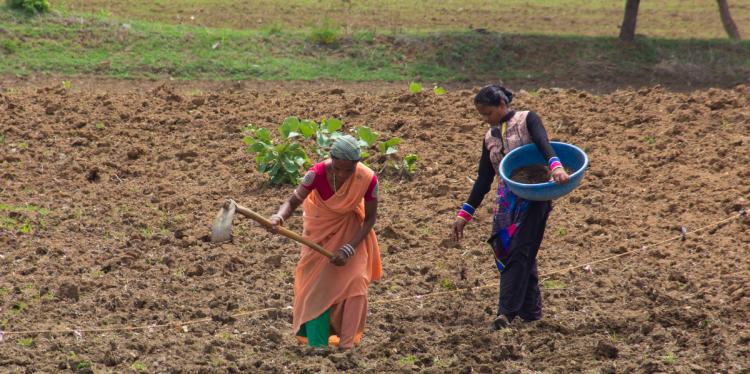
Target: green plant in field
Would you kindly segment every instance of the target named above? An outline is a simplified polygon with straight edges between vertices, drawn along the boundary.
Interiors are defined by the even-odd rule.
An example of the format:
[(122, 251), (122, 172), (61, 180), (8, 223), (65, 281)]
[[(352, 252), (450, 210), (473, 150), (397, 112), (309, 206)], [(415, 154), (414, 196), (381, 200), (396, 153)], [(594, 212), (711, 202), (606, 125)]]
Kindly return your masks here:
[(18, 144), (19, 149), (28, 149), (28, 143), (24, 142), (22, 142)]
[(335, 43), (339, 40), (340, 36), (340, 28), (328, 20), (324, 20), (311, 29), (309, 39), (313, 42), (322, 45), (331, 45)]
[(11, 313), (15, 314), (19, 314), (28, 309), (28, 304), (27, 304), (23, 302), (19, 302), (11, 306)]
[[(413, 94), (417, 94), (423, 92), (424, 88), (423, 87), (420, 83), (415, 82), (411, 82), (409, 86), (409, 91)], [(432, 90), (434, 94), (438, 96), (446, 94), (447, 92), (445, 88), (435, 85)]]
[[(399, 150), (397, 146), (401, 143), (401, 139), (397, 137), (393, 137), (378, 144), (378, 148), (380, 155), (386, 157), (384, 167), (381, 171), (386, 167), (390, 167), (394, 170), (409, 176), (413, 175), (416, 170), (418, 156), (414, 154), (408, 154), (402, 159), (400, 163), (393, 159)], [(380, 135), (368, 127), (363, 126), (352, 130), (356, 133), (360, 147), (363, 148), (362, 153), (362, 159), (366, 160), (370, 155), (369, 151), (374, 148)]]
[(655, 143), (655, 138), (652, 136), (646, 136), (643, 138), (643, 142), (648, 144), (652, 144)]
[(75, 352), (71, 351), (70, 351), (66, 358), (69, 361), (73, 361), (77, 359), (77, 354)]
[(104, 123), (100, 122), (98, 122), (97, 124), (96, 122), (95, 128), (101, 130), (105, 129), (105, 127)]
[(99, 278), (103, 276), (104, 274), (104, 272), (99, 269), (91, 269), (90, 272), (91, 277), (95, 278)]
[(143, 362), (137, 361), (132, 364), (131, 364), (130, 368), (138, 372), (145, 372), (147, 368), (146, 369), (146, 365)]
[(397, 137), (393, 137), (388, 140), (379, 144), (380, 153), (387, 156), (388, 155), (394, 154), (398, 152), (398, 148), (397, 146), (401, 143), (401, 139)]
[(218, 357), (212, 355), (208, 361), (206, 362), (211, 366), (217, 368), (222, 366), (225, 365), (225, 361)]
[(112, 17), (113, 14), (109, 11), (105, 9), (99, 9), (96, 13), (97, 16), (105, 18), (109, 18)]
[(402, 161), (402, 169), (405, 173), (407, 176), (411, 176), (415, 173), (417, 165), (418, 157), (416, 154), (407, 154)]
[(401, 139), (397, 137), (391, 137), (393, 138), (379, 144), (380, 153), (387, 158), (385, 167), (389, 167), (393, 170), (400, 172), (402, 176), (411, 177), (416, 170), (418, 158), (418, 156), (414, 154), (406, 154), (400, 162), (395, 158), (398, 151), (398, 146), (401, 142)]
[[(325, 119), (319, 123), (311, 120), (301, 120), (294, 116), (286, 118), (278, 128), (279, 140), (274, 140), (271, 133), (268, 129), (258, 128), (251, 124), (242, 129), (247, 133), (243, 140), (248, 146), (248, 151), (256, 155), (256, 163), (259, 172), (268, 174), (271, 178), (271, 184), (296, 184), (304, 170), (310, 167), (311, 161), (308, 155), (314, 155), (320, 158), (327, 157), (331, 146), (335, 140), (342, 136), (341, 130), (343, 126), (342, 120), (331, 118)], [(363, 161), (371, 158), (371, 152), (380, 151), (380, 162), (384, 162), (380, 171), (390, 167), (410, 177), (416, 169), (417, 156), (412, 154), (407, 155), (401, 160), (397, 159), (398, 146), (402, 140), (396, 136), (378, 144), (379, 134), (368, 127), (364, 126), (350, 130), (356, 135), (361, 151)]]
[(32, 230), (32, 228), (30, 223), (27, 219), (19, 229), (19, 233), (20, 232), (24, 234), (30, 234)]
[(0, 227), (4, 228), (10, 231), (14, 230), (15, 226), (16, 226), (17, 222), (15, 219), (7, 217), (0, 217)]
[(301, 176), (301, 169), (308, 168), (311, 162), (304, 148), (294, 139), (302, 134), (304, 136), (311, 136), (316, 132), (311, 123), (305, 121), (304, 129), (300, 129), (300, 121), (295, 117), (288, 117), (278, 129), (282, 139), (278, 144), (272, 138), (269, 130), (248, 125), (244, 130), (250, 134), (242, 139), (249, 146), (248, 151), (255, 154), (257, 167), (259, 172), (269, 174), (271, 184), (296, 184)]
[(513, 333), (513, 331), (510, 326), (508, 326), (499, 330), (498, 331), (500, 334), (505, 335), (509, 335)]
[(12, 9), (22, 10), (30, 14), (35, 14), (47, 12), (50, 10), (50, 5), (48, 0), (7, 0), (7, 6)]
[(559, 228), (561, 229), (558, 229), (558, 235), (561, 236), (566, 236), (568, 233), (567, 229), (563, 228)]
[(662, 356), (662, 362), (668, 365), (674, 365), (676, 362), (676, 356), (673, 352), (669, 352), (664, 356)]
[(374, 31), (365, 30), (361, 30), (357, 32), (351, 37), (355, 40), (362, 41), (363, 41), (369, 44), (371, 44), (375, 42), (375, 37), (376, 35)]
[(90, 361), (79, 361), (75, 366), (75, 370), (78, 371), (92, 368), (92, 365)]
[(140, 231), (142, 235), (145, 239), (149, 239), (151, 238), (153, 234), (151, 230), (147, 227), (143, 227)]
[(71, 81), (67, 81), (65, 80), (63, 81), (62, 82), (62, 87), (66, 90), (70, 90), (72, 86), (72, 85)]
[(547, 280), (543, 282), (542, 287), (546, 289), (563, 289), (565, 285), (562, 281), (554, 280)]
[(23, 347), (31, 347), (33, 344), (33, 339), (31, 338), (21, 338), (23, 339), (19, 339), (18, 344)]
[(448, 279), (442, 279), (440, 283), (440, 286), (443, 288), (448, 290), (456, 288), (455, 287), (455, 285)]
[(624, 341), (624, 337), (616, 332), (615, 333), (614, 331), (609, 333), (610, 340), (611, 340), (614, 342), (620, 342)]
[(329, 149), (332, 145), (342, 134), (338, 131), (343, 127), (343, 123), (341, 120), (333, 118), (328, 118), (323, 121), (315, 128), (315, 122), (307, 120), (306, 121), (302, 121), (300, 126), (303, 136), (307, 137), (306, 132), (309, 133), (309, 128), (316, 129), (316, 131), (314, 135), (316, 140), (315, 153), (319, 156), (327, 156)]
[(419, 227), (419, 234), (424, 236), (428, 236), (432, 235), (432, 227), (428, 225), (424, 225)]
[(364, 160), (369, 157), (369, 152), (366, 150), (374, 147), (377, 141), (379, 134), (373, 131), (368, 127), (363, 126), (356, 129), (355, 130), (358, 140), (360, 147), (366, 149), (362, 151), (362, 159)]
[(13, 40), (7, 39), (5, 39), (0, 42), (0, 48), (5, 52), (9, 54), (12, 54), (17, 52), (19, 48), (19, 46), (17, 42)]
[(413, 355), (408, 355), (410, 356), (402, 357), (402, 358), (398, 360), (398, 363), (402, 365), (413, 365), (416, 363), (417, 359), (417, 357)]
[(276, 22), (273, 23), (263, 28), (264, 33), (268, 35), (269, 36), (280, 35), (284, 32), (284, 28), (283, 24)]

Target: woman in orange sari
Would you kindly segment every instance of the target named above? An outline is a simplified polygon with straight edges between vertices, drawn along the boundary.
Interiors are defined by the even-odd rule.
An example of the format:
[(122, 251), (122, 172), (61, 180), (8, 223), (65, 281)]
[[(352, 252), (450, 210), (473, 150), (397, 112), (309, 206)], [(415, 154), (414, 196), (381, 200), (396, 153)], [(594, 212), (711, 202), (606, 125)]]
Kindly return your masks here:
[(303, 236), (333, 252), (334, 256), (330, 260), (307, 246), (302, 246), (300, 259), (295, 272), (293, 316), (293, 328), (300, 342), (313, 346), (337, 345), (342, 349), (349, 349), (359, 342), (364, 331), (367, 312), (367, 291), (369, 283), (380, 279), (382, 272), (379, 246), (373, 228), (377, 218), (378, 194), (377, 178), (374, 172), (360, 162), (360, 146), (352, 136), (342, 136), (332, 146), (330, 158), (313, 166), (306, 174), (301, 183), (271, 218), (273, 232), (288, 219), (299, 205), (303, 203)]

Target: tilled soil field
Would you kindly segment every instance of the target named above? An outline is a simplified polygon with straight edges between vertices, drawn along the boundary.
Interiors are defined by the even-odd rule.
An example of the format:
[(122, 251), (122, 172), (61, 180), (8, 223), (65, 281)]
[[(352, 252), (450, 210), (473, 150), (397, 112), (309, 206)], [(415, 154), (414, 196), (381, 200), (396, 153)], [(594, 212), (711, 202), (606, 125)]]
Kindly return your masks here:
[[(516, 93), (515, 107), (539, 112), (552, 138), (575, 144), (587, 150), (592, 163), (580, 188), (555, 203), (539, 258), (543, 284), (544, 320), (496, 332), (489, 328), (496, 309), (498, 277), (485, 239), (490, 229), (491, 193), (458, 247), (447, 241), (456, 210), (470, 191), (485, 129), (472, 105), (473, 90), (459, 90), (440, 96), (399, 91), (376, 92), (331, 84), (300, 90), (199, 91), (162, 84), (134, 84), (130, 89), (70, 91), (58, 87), (6, 89), (0, 96), (0, 310), (0, 366), (3, 372), (331, 372), (339, 370), (358, 372), (618, 372), (741, 373), (750, 371), (750, 220), (738, 216), (750, 197), (750, 86), (676, 93), (657, 87), (595, 95), (583, 91), (552, 89)], [(295, 242), (271, 235), (251, 221), (236, 217), (233, 243), (219, 245), (207, 242), (208, 227), (224, 199), (230, 198), (269, 216), (292, 189), (268, 186), (242, 142), (242, 127), (249, 123), (274, 129), (288, 115), (317, 119), (331, 116), (343, 119), (347, 128), (368, 124), (382, 135), (402, 137), (401, 153), (419, 154), (418, 172), (409, 180), (388, 174), (381, 175), (379, 220), (376, 226), (383, 254), (385, 279), (370, 286), (370, 314), (363, 344), (349, 352), (312, 352), (296, 344), (291, 329), (292, 276), (299, 250)], [(299, 214), (288, 222), (291, 229), (302, 231)]]

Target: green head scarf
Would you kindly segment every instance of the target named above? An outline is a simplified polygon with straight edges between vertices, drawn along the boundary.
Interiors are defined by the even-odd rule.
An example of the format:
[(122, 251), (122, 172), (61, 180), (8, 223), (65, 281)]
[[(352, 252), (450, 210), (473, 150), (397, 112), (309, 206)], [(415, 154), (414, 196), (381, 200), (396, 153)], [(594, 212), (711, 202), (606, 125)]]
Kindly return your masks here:
[(331, 157), (338, 159), (353, 161), (359, 161), (361, 157), (360, 148), (357, 140), (353, 137), (349, 135), (345, 135), (338, 138), (334, 143), (331, 149)]

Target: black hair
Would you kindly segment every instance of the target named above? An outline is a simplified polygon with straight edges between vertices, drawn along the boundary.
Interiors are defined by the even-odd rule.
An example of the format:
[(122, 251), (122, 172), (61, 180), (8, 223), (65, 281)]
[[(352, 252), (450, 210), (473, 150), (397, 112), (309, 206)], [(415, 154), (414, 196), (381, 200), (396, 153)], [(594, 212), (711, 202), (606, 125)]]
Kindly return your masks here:
[(482, 87), (475, 97), (474, 100), (475, 105), (500, 106), (502, 102), (506, 105), (511, 103), (513, 97), (513, 93), (502, 86), (496, 85), (488, 85), (483, 87)]

